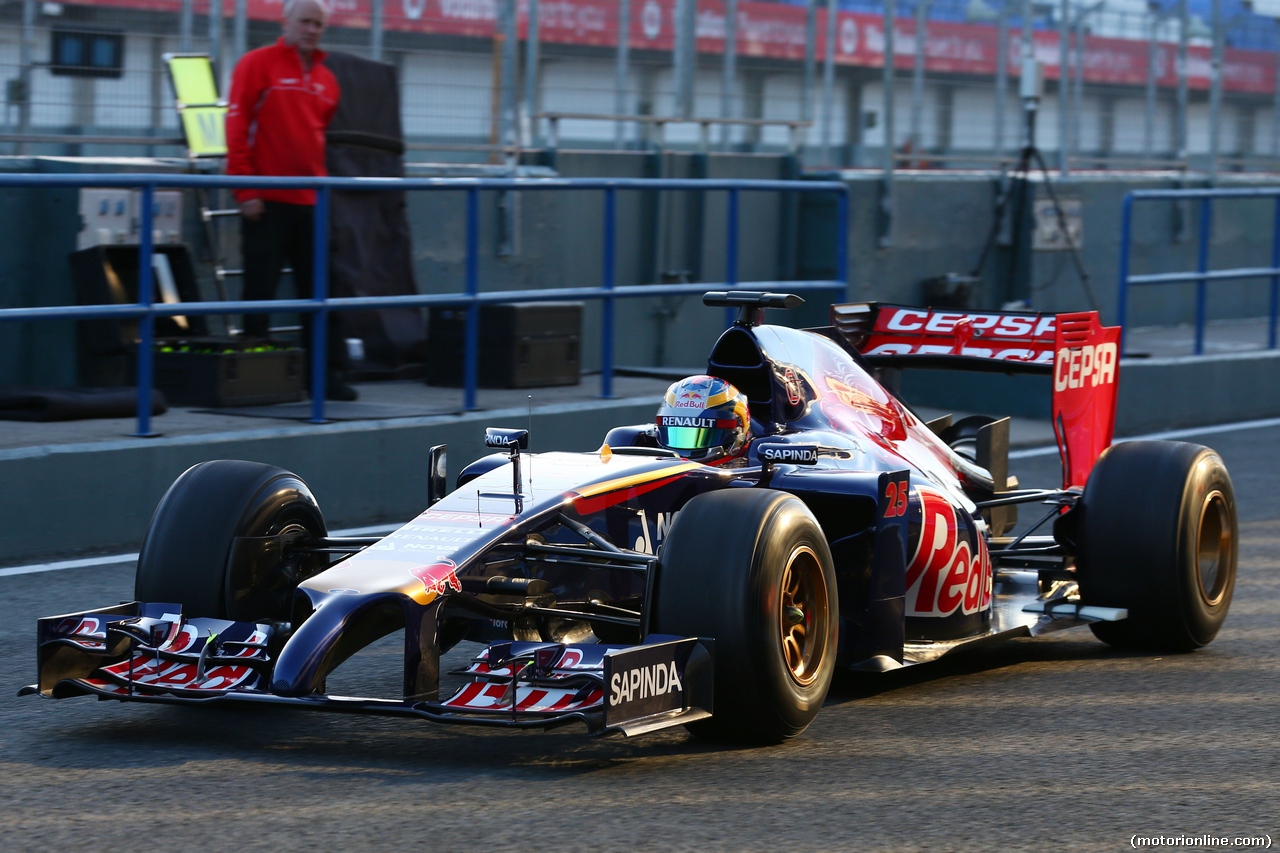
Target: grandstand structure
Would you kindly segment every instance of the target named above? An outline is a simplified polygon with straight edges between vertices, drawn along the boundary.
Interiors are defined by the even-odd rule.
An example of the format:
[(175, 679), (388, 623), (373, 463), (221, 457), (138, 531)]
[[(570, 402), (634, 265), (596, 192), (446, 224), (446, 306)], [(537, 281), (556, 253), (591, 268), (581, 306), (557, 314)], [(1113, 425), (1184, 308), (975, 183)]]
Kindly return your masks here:
[[(335, 0), (325, 46), (393, 63), (399, 72), (402, 120), (412, 160), (483, 161), (550, 144), (550, 114), (556, 115), (554, 143), (564, 148), (708, 148), (712, 150), (777, 151), (793, 146), (795, 124), (810, 121), (801, 152), (811, 167), (878, 167), (891, 143), (899, 166), (974, 166), (1016, 154), (1023, 120), (1017, 82), (1025, 43), (1044, 67), (1045, 93), (1039, 107), (1039, 147), (1047, 153), (1063, 149), (1079, 167), (1128, 168), (1158, 164), (1195, 168), (1213, 151), (1225, 168), (1271, 169), (1280, 153), (1277, 83), (1277, 26), (1270, 0), (1181, 0), (1124, 0), (837, 0)], [(276, 38), (283, 0), (0, 0), (0, 71), (5, 97), (0, 123), (0, 154), (174, 154), (178, 124), (161, 57), (170, 53), (195, 52), (213, 55), (223, 86), (239, 53)], [(1221, 100), (1213, 104), (1214, 32), (1221, 36)], [(674, 117), (745, 120), (738, 125), (657, 122)], [(884, 68), (888, 42), (893, 44), (891, 97), (886, 97)], [(886, 6), (894, 7), (893, 28), (886, 27)]]

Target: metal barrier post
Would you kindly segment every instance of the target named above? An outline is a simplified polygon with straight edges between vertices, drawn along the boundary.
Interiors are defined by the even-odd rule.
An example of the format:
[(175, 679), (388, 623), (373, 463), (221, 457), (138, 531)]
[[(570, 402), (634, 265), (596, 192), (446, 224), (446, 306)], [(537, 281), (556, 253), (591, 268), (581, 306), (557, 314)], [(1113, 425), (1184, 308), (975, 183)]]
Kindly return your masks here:
[[(1201, 200), (1197, 272), (1204, 274), (1208, 269), (1209, 243), (1211, 236), (1212, 200), (1209, 196)], [(1194, 355), (1203, 355), (1203, 344), (1205, 317), (1206, 288), (1207, 282), (1206, 278), (1202, 277), (1196, 280), (1196, 310)]]
[(135, 435), (139, 437), (153, 437), (157, 435), (150, 428), (152, 400), (154, 334), (154, 316), (149, 310), (154, 302), (152, 261), (153, 249), (153, 218), (154, 186), (149, 184), (141, 188), (140, 237), (138, 263), (138, 302), (149, 311), (139, 318), (139, 341), (136, 348), (137, 366), (137, 426)]
[(849, 224), (849, 192), (846, 184), (837, 194), (837, 226), (838, 230), (837, 241), (836, 273), (835, 278), (842, 284), (841, 297), (848, 299), (848, 246)]
[(192, 43), (194, 12), (194, 0), (182, 0), (181, 4), (179, 29), (180, 39), (179, 51), (183, 53), (192, 53)]
[(478, 208), (479, 188), (473, 187), (467, 190), (466, 221), (466, 291), (468, 295), (464, 360), (464, 411), (473, 411), (477, 410), (476, 393), (478, 382), (479, 316), (480, 305), (476, 298), (479, 291), (478, 274)]
[(371, 14), (369, 27), (370, 35), (370, 57), (376, 61), (383, 61), (384, 0), (371, 0)]
[(1120, 267), (1118, 287), (1118, 300), (1117, 323), (1121, 330), (1120, 353), (1122, 358), (1125, 352), (1125, 327), (1127, 311), (1127, 296), (1129, 284), (1131, 223), (1133, 206), (1133, 194), (1126, 194), (1123, 201), (1122, 216), (1122, 226), (1120, 242)]
[(311, 314), (312, 319), (310, 364), (311, 378), (311, 423), (326, 423), (324, 415), (327, 379), (327, 348), (329, 308), (327, 304), (328, 272), (328, 228), (329, 188), (321, 187), (316, 190), (316, 201), (313, 213), (313, 284), (312, 301), (318, 304), (318, 311)]
[(524, 86), (525, 118), (528, 125), (528, 135), (522, 142), (529, 147), (537, 147), (538, 128), (536, 118), (538, 73), (540, 61), (539, 56), (539, 42), (540, 38), (539, 21), (539, 0), (528, 0), (526, 16), (526, 59)]
[[(25, 135), (31, 132), (33, 74), (35, 42), (35, 31), (37, 8), (36, 0), (23, 0), (22, 9), (22, 25), (19, 50), (19, 65), (17, 83), (21, 98), (18, 104), (18, 125), (19, 133)], [(26, 142), (18, 142), (15, 153), (21, 155), (26, 153)], [(6, 124), (8, 124), (8, 106), (6, 102)]]
[[(603, 263), (603, 288), (607, 291), (614, 290), (616, 283), (616, 188), (611, 186), (605, 189)], [(614, 300), (610, 297), (605, 297), (602, 302), (601, 377), (601, 388), (600, 397), (608, 399), (614, 397), (613, 382), (614, 337), (615, 323)]]
[[(1280, 311), (1280, 275), (1272, 275), (1271, 280), (1268, 331), (1268, 348), (1274, 350), (1277, 346), (1277, 316)], [(1271, 260), (1272, 269), (1280, 269), (1280, 196), (1277, 195), (1273, 223), (1273, 242)]]
[[(728, 290), (734, 290), (738, 277), (738, 242), (739, 220), (739, 191), (731, 188), (728, 192), (727, 206), (726, 265), (726, 285)], [(725, 308), (725, 328), (732, 326), (734, 321), (734, 308)]]
[(879, 248), (887, 248), (892, 244), (893, 224), (893, 185), (895, 162), (893, 78), (896, 54), (895, 43), (895, 32), (896, 0), (885, 0), (883, 17), (884, 33), (884, 54), (882, 74), (883, 150), (882, 179), (880, 183), (878, 242)]
[[(629, 59), (629, 44), (631, 21), (630, 0), (619, 0), (617, 24), (617, 49), (615, 71), (615, 115), (621, 115), (631, 112), (627, 103), (627, 86)], [(620, 150), (625, 147), (626, 124), (622, 121), (615, 121), (614, 149)], [(551, 123), (552, 133), (556, 135), (557, 121), (552, 118)]]

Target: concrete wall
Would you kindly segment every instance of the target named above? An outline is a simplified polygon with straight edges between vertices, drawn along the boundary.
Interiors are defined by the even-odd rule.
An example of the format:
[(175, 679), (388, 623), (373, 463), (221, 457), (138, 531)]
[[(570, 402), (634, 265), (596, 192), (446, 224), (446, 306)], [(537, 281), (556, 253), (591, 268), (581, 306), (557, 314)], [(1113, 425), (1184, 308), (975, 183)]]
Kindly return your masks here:
[[(922, 281), (933, 276), (974, 270), (994, 217), (998, 183), (993, 173), (901, 172), (894, 182), (891, 242), (881, 246), (879, 218), (880, 174), (869, 170), (837, 173), (851, 189), (848, 298), (919, 304)], [(1025, 220), (1016, 272), (1012, 246), (1000, 240), (983, 268), (982, 285), (970, 303), (976, 307), (995, 308), (1012, 299), (1026, 299), (1035, 310), (1060, 311), (1097, 307), (1109, 324), (1117, 315), (1120, 218), (1123, 196), (1131, 189), (1173, 187), (1173, 176), (1128, 174), (1075, 176), (1054, 183), (1061, 197), (1081, 200), (1085, 217), (1082, 256), (1092, 300), (1066, 252), (1027, 252)], [(521, 194), (511, 235), (505, 234), (498, 193), (482, 193), (480, 279), (483, 290), (599, 286), (602, 282), (603, 196), (596, 191)], [(623, 192), (618, 197), (617, 285), (631, 285), (678, 279), (715, 284), (725, 279), (725, 194)], [(78, 231), (76, 190), (0, 190), (0, 210), (8, 227), (0, 231), (0, 306), (73, 305), (75, 297), (66, 261)], [(834, 275), (834, 208), (829, 197), (745, 192), (740, 201), (739, 281), (745, 282)], [(697, 367), (722, 318), (688, 298), (621, 301), (615, 364)], [(795, 161), (776, 156), (660, 154), (633, 152), (560, 152), (553, 165), (562, 176), (784, 178), (794, 175)], [(461, 292), (465, 285), (465, 194), (458, 192), (421, 192), (408, 195), (416, 283), (421, 292)], [(0, 324), (0, 382), (67, 387), (75, 382), (74, 327), (69, 323)], [(1200, 206), (1146, 203), (1137, 206), (1132, 253), (1133, 273), (1194, 269)], [(1274, 204), (1265, 200), (1218, 202), (1214, 212), (1211, 266), (1268, 265)], [(1189, 322), (1193, 317), (1192, 285), (1141, 289), (1133, 294), (1128, 322), (1137, 326)], [(179, 171), (186, 161), (0, 158), (0, 178), (4, 171)], [(1212, 285), (1209, 317), (1245, 317), (1266, 314), (1269, 291), (1264, 281)], [(600, 303), (588, 303), (584, 318), (583, 366), (599, 368)], [(206, 253), (193, 218), (196, 202), (188, 195), (189, 239), (194, 245), (207, 299), (212, 297)], [(498, 167), (413, 165), (412, 175), (496, 175)], [(824, 296), (813, 295), (810, 306), (784, 321), (809, 326), (825, 322)], [(511, 236), (514, 252), (500, 250)], [(1242, 177), (1223, 184), (1246, 184)]]
[[(597, 446), (611, 426), (650, 421), (655, 401), (648, 398), (542, 406), (529, 412), (520, 408), (453, 416), (276, 427), (229, 433), (0, 450), (0, 552), (8, 562), (32, 561), (48, 554), (67, 555), (87, 549), (106, 554), (138, 548), (156, 504), (171, 482), (186, 468), (201, 461), (220, 458), (247, 459), (280, 466), (298, 473), (314, 489), (330, 529), (408, 519), (426, 506), (427, 451), (433, 444), (449, 444), (450, 484), (466, 463), (489, 452), (482, 445), (484, 426), (532, 427), (531, 451), (580, 450)], [(1280, 352), (1194, 359), (1128, 359), (1122, 363), (1117, 435), (1280, 415)], [(930, 400), (923, 400), (907, 373), (902, 394), (910, 403), (949, 407), (955, 411), (1048, 418), (1049, 378), (949, 373), (953, 380)], [(48, 533), (53, 519), (65, 519), (54, 537)]]
[(1127, 359), (1122, 362), (1117, 417), (1117, 435), (1131, 435), (1169, 429), (1251, 419), (1271, 418), (1280, 415), (1280, 351), (1235, 355), (1154, 359)]
[[(999, 190), (992, 175), (973, 173), (917, 173), (897, 176), (894, 182), (894, 213), (890, 247), (880, 248), (876, 205), (881, 178), (877, 173), (845, 172), (853, 198), (850, 237), (850, 298), (917, 304), (922, 298), (921, 281), (934, 275), (974, 271), (994, 218), (993, 209)], [(1024, 268), (1011, 277), (1012, 248), (1003, 234), (983, 269), (982, 284), (971, 305), (993, 309), (1012, 299), (1025, 299), (1034, 310), (1054, 312), (1099, 309), (1105, 323), (1117, 322), (1123, 197), (1134, 189), (1204, 188), (1204, 181), (1180, 181), (1166, 174), (1112, 176), (1098, 173), (1053, 181), (1058, 197), (1082, 201), (1084, 238), (1080, 258), (1088, 278), (1086, 290), (1067, 251), (1033, 251), (1029, 278)], [(1130, 274), (1195, 270), (1200, 219), (1200, 203), (1142, 202), (1135, 204)], [(1209, 268), (1270, 266), (1275, 201), (1263, 200), (1221, 200), (1214, 204)], [(1194, 286), (1187, 284), (1131, 289), (1128, 323), (1137, 326), (1188, 323), (1194, 319)], [(1209, 319), (1264, 316), (1268, 309), (1268, 281), (1211, 284), (1208, 306)], [(1222, 187), (1266, 185), (1256, 179), (1224, 177)], [(1049, 197), (1039, 180), (1033, 183), (1033, 199)], [(1026, 242), (1018, 248), (1025, 262)]]
[[(293, 469), (312, 485), (334, 527), (409, 517), (425, 503), (425, 457), (431, 444), (449, 443), (454, 471), (482, 453), (483, 426), (523, 426), (528, 415), (522, 410), (450, 417), (276, 428), (220, 435), (0, 451), (0, 552), (13, 561), (83, 548), (111, 550), (137, 547), (156, 501), (181, 470), (207, 458), (250, 458)], [(903, 174), (895, 183), (895, 227), (888, 248), (878, 244), (878, 173), (843, 173), (851, 191), (849, 298), (916, 303), (923, 278), (973, 268), (991, 221), (997, 182), (988, 174)], [(1280, 414), (1280, 354), (1261, 353), (1244, 356), (1124, 361), (1117, 434)], [(517, 219), (517, 251), (502, 256), (497, 194), (483, 194), (480, 277), (485, 290), (600, 284), (601, 195), (586, 193), (525, 193)], [(681, 270), (697, 281), (718, 282), (725, 274), (724, 195), (632, 193), (619, 195), (617, 284), (641, 284)], [(0, 190), (0, 306), (73, 304), (74, 298), (66, 263), (77, 230), (75, 190)], [(831, 276), (834, 224), (830, 200), (747, 193), (742, 197), (740, 275), (742, 281)], [(721, 315), (689, 299), (620, 302), (617, 364), (654, 364), (699, 367), (720, 325)], [(1065, 181), (1061, 193), (1084, 201), (1084, 263), (1105, 322), (1114, 322), (1121, 200), (1129, 188), (1171, 186), (1169, 177), (1085, 177)], [(462, 193), (420, 193), (409, 198), (418, 288), (425, 292), (461, 291), (465, 261)], [(907, 375), (902, 392), (911, 403), (1046, 418), (1049, 384), (1042, 378)], [(781, 158), (600, 153), (561, 154), (556, 166), (562, 175), (787, 177), (791, 162)], [(74, 371), (74, 331), (69, 323), (0, 324), (0, 383), (70, 384)], [(610, 426), (650, 419), (654, 401), (604, 401), (535, 411), (534, 450), (580, 449), (599, 440)], [(1219, 205), (1214, 222), (1214, 265), (1264, 265), (1269, 262), (1273, 204), (1236, 202)], [(1176, 242), (1175, 205), (1143, 207), (1135, 225), (1134, 272), (1191, 268), (1195, 242)], [(1039, 310), (1076, 310), (1090, 305), (1065, 253), (1032, 255), (1029, 277), (1014, 282)], [(1191, 318), (1186, 287), (1140, 293), (1129, 316), (1138, 324), (1180, 322)], [(1255, 316), (1265, 312), (1265, 284), (1213, 285), (1212, 316)], [(975, 307), (997, 307), (1008, 294), (1009, 247), (1000, 247), (988, 265)], [(139, 170), (141, 163), (11, 159), (0, 164), (9, 171)], [(825, 321), (825, 300), (815, 297), (804, 309), (771, 320), (814, 326)], [(599, 308), (589, 306), (585, 323), (587, 365), (599, 357)], [(50, 518), (74, 519), (55, 543), (45, 534)], [(1183, 231), (1197, 234), (1196, 208), (1191, 207)], [(175, 171), (186, 164), (147, 161), (150, 168)]]
[[(1130, 436), (1171, 429), (1280, 416), (1280, 352), (1265, 351), (1226, 355), (1161, 358), (1126, 358), (1121, 361), (1115, 435)], [(1048, 420), (1051, 415), (1052, 378), (1045, 376), (922, 370), (902, 372), (900, 396), (913, 406), (942, 408), (957, 411)]]

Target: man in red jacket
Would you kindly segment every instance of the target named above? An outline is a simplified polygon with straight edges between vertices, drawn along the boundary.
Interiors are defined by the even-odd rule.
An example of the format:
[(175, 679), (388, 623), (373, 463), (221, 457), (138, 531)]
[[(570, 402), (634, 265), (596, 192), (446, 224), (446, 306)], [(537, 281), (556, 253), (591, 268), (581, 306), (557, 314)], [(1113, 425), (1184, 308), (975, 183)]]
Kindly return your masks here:
[[(326, 54), (318, 48), (330, 11), (323, 0), (286, 0), (281, 36), (275, 43), (246, 53), (234, 69), (226, 125), (228, 175), (326, 176), (325, 131), (337, 107), (340, 92), (336, 77), (322, 64)], [(289, 260), (300, 297), (309, 298), (313, 291), (314, 189), (237, 189), (235, 193), (242, 216), (243, 295), (246, 300), (274, 299), (284, 260)], [(336, 315), (330, 315), (328, 342), (328, 376), (326, 395), (329, 399), (354, 400), (357, 392), (344, 382), (345, 344)], [(247, 336), (267, 337), (268, 314), (246, 314), (245, 329)], [(304, 347), (311, 345), (311, 314), (303, 314)]]

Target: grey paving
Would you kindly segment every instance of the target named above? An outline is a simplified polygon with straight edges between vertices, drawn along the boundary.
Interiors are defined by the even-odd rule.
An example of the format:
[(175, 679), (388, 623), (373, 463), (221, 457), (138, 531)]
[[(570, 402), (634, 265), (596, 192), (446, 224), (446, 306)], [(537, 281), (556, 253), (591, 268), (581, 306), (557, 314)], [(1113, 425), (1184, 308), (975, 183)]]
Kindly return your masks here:
[[(794, 742), (757, 750), (705, 744), (677, 729), (630, 740), (586, 737), (581, 727), (521, 734), (396, 719), (265, 709), (170, 708), (76, 700), (53, 702), (14, 696), (35, 675), (35, 619), (111, 603), (133, 594), (133, 566), (123, 565), (0, 578), (0, 826), (6, 851), (36, 850), (135, 847), (142, 837), (197, 837), (199, 849), (236, 851), (314, 849), (404, 850), (414, 843), (430, 851), (975, 851), (1129, 850), (1131, 836), (1276, 836), (1280, 781), (1275, 699), (1280, 692), (1280, 558), (1280, 496), (1272, 482), (1280, 460), (1280, 427), (1208, 437), (1233, 471), (1241, 514), (1241, 559), (1231, 612), (1216, 642), (1190, 655), (1111, 652), (1082, 628), (994, 647), (898, 673), (841, 678), (813, 726)], [(397, 635), (338, 669), (330, 687), (353, 695), (399, 687)], [(1037, 457), (1016, 461), (1015, 473), (1028, 484), (1054, 481), (1056, 460)]]

